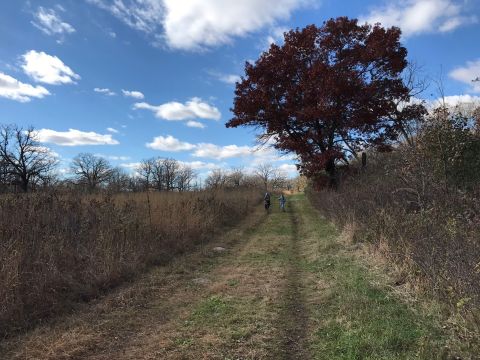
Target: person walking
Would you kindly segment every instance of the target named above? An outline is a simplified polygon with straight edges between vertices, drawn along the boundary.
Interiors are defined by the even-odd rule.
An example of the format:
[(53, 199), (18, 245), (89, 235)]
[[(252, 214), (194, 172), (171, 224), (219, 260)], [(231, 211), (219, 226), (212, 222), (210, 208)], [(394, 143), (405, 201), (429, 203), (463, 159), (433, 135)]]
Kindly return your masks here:
[(264, 202), (265, 210), (268, 212), (270, 205), (270, 195), (267, 191), (264, 196)]
[(283, 193), (282, 193), (280, 197), (279, 198), (280, 206), (283, 212), (285, 212), (285, 209), (286, 199)]

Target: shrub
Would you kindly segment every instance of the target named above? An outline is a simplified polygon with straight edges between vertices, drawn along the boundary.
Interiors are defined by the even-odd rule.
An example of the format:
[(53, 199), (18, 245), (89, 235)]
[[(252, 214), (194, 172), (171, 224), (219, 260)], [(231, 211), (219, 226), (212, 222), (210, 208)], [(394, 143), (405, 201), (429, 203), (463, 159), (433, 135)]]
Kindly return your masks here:
[(431, 289), (455, 306), (466, 308), (480, 305), (480, 186), (480, 134), (474, 131), (472, 118), (457, 111), (450, 111), (443, 108), (434, 111), (417, 135), (413, 146), (403, 144), (390, 154), (370, 153), (367, 167), (363, 170), (351, 171), (353, 175), (346, 178), (336, 192), (328, 191), (310, 192), (310, 198), (327, 217), (334, 220), (340, 227), (353, 222), (357, 230), (355, 238), (377, 244), (384, 243), (388, 245), (390, 259), (410, 266), (414, 274), (426, 278)]

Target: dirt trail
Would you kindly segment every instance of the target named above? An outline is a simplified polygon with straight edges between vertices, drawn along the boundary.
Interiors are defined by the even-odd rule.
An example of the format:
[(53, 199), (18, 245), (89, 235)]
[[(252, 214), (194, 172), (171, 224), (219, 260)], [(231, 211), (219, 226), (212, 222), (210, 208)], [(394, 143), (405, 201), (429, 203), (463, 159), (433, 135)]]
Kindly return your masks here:
[[(391, 305), (386, 299), (390, 297), (371, 283), (368, 273), (360, 279), (354, 277), (366, 271), (346, 255), (332, 226), (320, 218), (303, 196), (289, 197), (286, 214), (275, 208), (267, 215), (260, 209), (240, 226), (217, 239), (201, 250), (178, 258), (167, 266), (155, 268), (141, 278), (94, 302), (82, 306), (74, 313), (16, 338), (0, 343), (0, 359), (311, 359), (401, 359), (420, 354), (418, 346), (426, 337), (424, 329), (405, 307), (393, 299)], [(395, 320), (390, 327), (369, 324), (376, 318), (368, 311), (374, 308)], [(225, 253), (212, 251), (217, 245), (226, 248)], [(391, 314), (386, 310), (382, 306), (392, 306)]]

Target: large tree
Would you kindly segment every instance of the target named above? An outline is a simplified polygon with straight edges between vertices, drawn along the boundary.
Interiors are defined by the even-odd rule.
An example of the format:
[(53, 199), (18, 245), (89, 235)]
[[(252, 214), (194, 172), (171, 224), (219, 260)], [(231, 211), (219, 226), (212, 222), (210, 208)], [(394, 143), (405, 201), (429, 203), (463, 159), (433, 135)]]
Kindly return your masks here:
[(3, 182), (9, 183), (18, 184), (25, 193), (30, 189), (32, 184), (47, 180), (50, 176), (52, 170), (57, 163), (57, 161), (50, 150), (39, 143), (37, 133), (32, 127), (25, 129), (15, 125), (0, 125), (0, 176)]
[(103, 184), (106, 184), (111, 178), (114, 172), (112, 167), (108, 161), (105, 158), (88, 153), (81, 153), (73, 159), (71, 166), (71, 170), (76, 178), (78, 184), (86, 186), (89, 191), (92, 191), (98, 188)]
[(286, 33), (283, 46), (274, 44), (253, 64), (246, 62), (245, 75), (236, 85), (233, 113), (234, 117), (227, 123), (227, 127), (254, 126), (262, 128), (264, 138), (275, 137), (277, 150), (298, 153), (302, 174), (313, 175), (322, 170), (327, 170), (334, 184), (337, 163), (346, 163), (360, 151), (371, 145), (384, 147), (397, 136), (395, 120), (392, 116), (396, 111), (399, 101), (409, 102), (409, 90), (402, 80), (402, 73), (407, 65), (406, 57), (407, 51), (399, 42), (401, 31), (395, 27), (386, 29), (378, 25), (359, 25), (357, 20), (340, 17), (325, 22), (321, 28), (312, 25)]

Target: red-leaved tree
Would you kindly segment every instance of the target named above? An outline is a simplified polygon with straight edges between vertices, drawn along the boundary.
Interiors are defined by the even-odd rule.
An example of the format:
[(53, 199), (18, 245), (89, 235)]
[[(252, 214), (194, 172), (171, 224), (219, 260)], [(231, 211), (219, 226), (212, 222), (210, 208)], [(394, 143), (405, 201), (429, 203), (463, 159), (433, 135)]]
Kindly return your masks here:
[(335, 184), (336, 167), (340, 163), (346, 163), (361, 150), (369, 146), (386, 148), (398, 134), (395, 114), (398, 102), (409, 102), (409, 90), (402, 80), (402, 72), (407, 65), (406, 57), (407, 51), (400, 43), (401, 29), (394, 27), (386, 29), (378, 25), (359, 25), (356, 19), (342, 17), (325, 22), (321, 28), (312, 25), (285, 33), (284, 45), (280, 46), (274, 44), (253, 64), (246, 62), (245, 75), (236, 85), (233, 113), (234, 117), (226, 123), (226, 127), (253, 126), (262, 128), (264, 137), (276, 137), (276, 149), (288, 152), (294, 152), (299, 156), (301, 173), (311, 177), (325, 169), (330, 176), (331, 180)]

